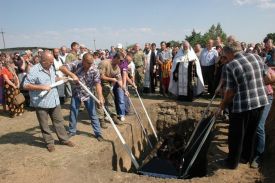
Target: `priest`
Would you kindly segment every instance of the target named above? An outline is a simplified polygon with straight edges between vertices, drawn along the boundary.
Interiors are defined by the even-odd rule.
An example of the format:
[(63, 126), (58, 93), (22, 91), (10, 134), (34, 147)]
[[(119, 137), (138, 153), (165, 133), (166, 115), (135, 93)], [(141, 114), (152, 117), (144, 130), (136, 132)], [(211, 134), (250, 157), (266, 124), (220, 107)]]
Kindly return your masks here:
[(173, 94), (177, 96), (179, 100), (190, 101), (192, 101), (194, 97), (200, 95), (204, 90), (204, 84), (200, 63), (194, 51), (190, 45), (188, 41), (184, 41), (182, 47), (178, 52), (174, 58), (171, 72), (169, 88), (169, 91)]

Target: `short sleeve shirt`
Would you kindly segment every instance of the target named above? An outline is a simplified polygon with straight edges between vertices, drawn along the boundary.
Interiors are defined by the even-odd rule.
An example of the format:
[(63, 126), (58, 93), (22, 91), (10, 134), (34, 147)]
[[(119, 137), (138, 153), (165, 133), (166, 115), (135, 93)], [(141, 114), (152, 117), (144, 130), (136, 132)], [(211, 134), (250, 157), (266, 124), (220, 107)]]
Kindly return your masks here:
[[(87, 72), (85, 72), (83, 66), (82, 61), (78, 60), (70, 63), (66, 64), (66, 67), (77, 76), (82, 83), (83, 83), (92, 91), (95, 84), (100, 83), (101, 83), (99, 70), (98, 70), (94, 64), (92, 64)], [(81, 101), (85, 101), (89, 100), (90, 96), (78, 83), (74, 88), (73, 91), (73, 95), (78, 97)]]
[(214, 49), (211, 49), (210, 51), (206, 48), (204, 49), (203, 49), (202, 53), (201, 51), (200, 60), (201, 66), (210, 66), (214, 65), (216, 60), (218, 56), (218, 52)]
[(232, 112), (237, 113), (243, 112), (258, 108), (268, 104), (268, 102), (264, 83), (263, 82), (263, 78), (268, 71), (268, 67), (266, 67), (259, 56), (254, 54), (246, 53), (240, 53), (242, 52), (236, 54), (235, 58), (230, 62), (224, 66), (223, 78), (225, 83), (225, 90), (233, 90), (235, 93), (233, 100), (233, 105)]
[(121, 71), (121, 74), (124, 70), (125, 71), (127, 72), (128, 68), (128, 61), (126, 60), (124, 60), (120, 62), (119, 67)]
[[(118, 80), (121, 80), (122, 76), (121, 78), (121, 71), (118, 65), (114, 66), (113, 66), (111, 62), (113, 62), (109, 59), (105, 60), (101, 61), (101, 62), (98, 67), (100, 74), (101, 75), (105, 75), (106, 77), (115, 78)], [(109, 84), (109, 82), (107, 81), (102, 80), (102, 84)]]
[(136, 67), (140, 67), (144, 65), (145, 56), (143, 52), (141, 51), (136, 52), (133, 56), (133, 61)]
[(158, 59), (162, 62), (166, 62), (164, 61), (171, 60), (172, 59), (172, 55), (170, 51), (168, 50), (163, 50), (158, 53)]
[(66, 57), (65, 63), (70, 63), (70, 62), (78, 60), (77, 54), (71, 53), (69, 53)]
[[(51, 85), (55, 83), (55, 72), (53, 67), (52, 65), (48, 72), (43, 68), (41, 64), (40, 63), (33, 66), (28, 73), (23, 85), (31, 84), (36, 85)], [(58, 92), (57, 87), (55, 87), (50, 90), (46, 95), (42, 97), (40, 96), (41, 90), (37, 90), (29, 91), (31, 105), (36, 108), (53, 108), (60, 104)]]

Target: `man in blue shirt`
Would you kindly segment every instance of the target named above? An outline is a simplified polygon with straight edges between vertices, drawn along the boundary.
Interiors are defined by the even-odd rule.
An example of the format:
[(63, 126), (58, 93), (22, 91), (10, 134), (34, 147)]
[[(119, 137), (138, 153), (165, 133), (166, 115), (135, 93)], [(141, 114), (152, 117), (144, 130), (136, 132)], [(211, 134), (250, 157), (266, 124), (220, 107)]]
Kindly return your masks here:
[[(57, 88), (51, 88), (51, 84), (55, 83), (56, 79), (54, 69), (52, 65), (54, 61), (53, 55), (48, 50), (42, 54), (40, 63), (33, 66), (28, 74), (24, 83), (24, 89), (29, 90), (31, 103), (34, 108), (35, 108), (41, 131), (44, 139), (47, 145), (48, 152), (52, 152), (55, 150), (54, 143), (54, 139), (51, 134), (51, 131), (48, 124), (48, 116), (50, 116), (57, 135), (61, 143), (68, 146), (72, 147), (75, 145), (70, 141), (68, 140), (69, 138), (63, 124), (63, 117), (61, 111), (60, 103)], [(38, 94), (45, 90), (49, 92), (43, 97)]]

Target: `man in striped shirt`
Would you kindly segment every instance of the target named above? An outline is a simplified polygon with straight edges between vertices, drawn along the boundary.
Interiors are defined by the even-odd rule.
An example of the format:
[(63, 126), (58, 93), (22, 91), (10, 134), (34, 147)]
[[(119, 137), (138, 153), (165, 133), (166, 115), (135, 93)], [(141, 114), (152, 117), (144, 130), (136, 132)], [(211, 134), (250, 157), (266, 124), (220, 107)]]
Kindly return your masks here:
[[(41, 131), (44, 139), (47, 145), (48, 152), (52, 152), (55, 150), (54, 143), (54, 139), (51, 134), (51, 131), (48, 125), (48, 116), (50, 116), (57, 135), (61, 143), (68, 146), (72, 147), (75, 145), (70, 141), (68, 140), (69, 138), (63, 124), (63, 117), (61, 111), (60, 103), (57, 88), (51, 88), (50, 85), (56, 82), (55, 72), (52, 65), (54, 61), (53, 55), (49, 51), (45, 51), (42, 55), (40, 63), (33, 66), (28, 74), (24, 83), (24, 89), (29, 90), (31, 103), (34, 108), (35, 108), (37, 117), (39, 122)], [(40, 93), (45, 90), (49, 92), (44, 96), (39, 96)]]

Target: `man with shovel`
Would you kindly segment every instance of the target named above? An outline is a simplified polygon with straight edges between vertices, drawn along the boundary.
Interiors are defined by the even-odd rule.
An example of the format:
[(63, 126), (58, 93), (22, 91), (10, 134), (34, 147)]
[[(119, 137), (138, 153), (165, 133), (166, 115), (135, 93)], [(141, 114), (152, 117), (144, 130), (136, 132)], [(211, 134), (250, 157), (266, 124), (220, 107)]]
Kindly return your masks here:
[[(100, 63), (98, 69), (99, 67), (101, 77), (103, 90), (103, 94), (105, 99), (105, 106), (108, 110), (110, 113), (112, 118), (116, 124), (121, 124), (121, 120), (118, 119), (116, 110), (112, 91), (114, 86), (116, 85), (121, 89), (122, 89), (124, 93), (128, 96), (129, 94), (127, 90), (122, 85), (122, 80), (121, 71), (119, 67), (119, 65), (120, 61), (124, 59), (122, 53), (118, 52), (114, 56), (112, 60), (106, 59), (108, 60), (105, 60)], [(99, 118), (104, 119), (104, 116), (100, 116)]]
[(77, 118), (81, 102), (83, 102), (88, 112), (95, 135), (98, 141), (102, 141), (103, 139), (101, 133), (101, 129), (100, 124), (98, 118), (96, 114), (96, 109), (95, 102), (90, 96), (78, 83), (79, 80), (86, 85), (91, 91), (95, 86), (98, 97), (101, 105), (103, 105), (104, 101), (102, 93), (101, 81), (99, 72), (93, 62), (93, 56), (89, 53), (85, 53), (83, 57), (82, 61), (74, 61), (65, 65), (60, 67), (59, 70), (65, 74), (69, 76), (76, 82), (76, 86), (74, 88), (72, 97), (71, 102), (70, 110), (69, 125), (69, 135), (72, 136), (76, 135), (76, 130)]
[[(43, 137), (47, 147), (48, 151), (51, 152), (55, 151), (54, 140), (51, 134), (51, 131), (48, 124), (48, 116), (50, 116), (57, 135), (59, 139), (61, 144), (71, 147), (75, 145), (70, 141), (64, 126), (63, 123), (63, 117), (61, 111), (60, 103), (58, 94), (57, 87), (51, 88), (51, 84), (56, 82), (56, 78), (54, 69), (52, 65), (54, 61), (54, 58), (50, 51), (46, 51), (42, 54), (40, 63), (31, 68), (30, 72), (29, 72), (23, 85), (24, 89), (30, 91), (30, 98), (32, 106), (35, 108), (37, 117)], [(47, 95), (41, 97), (40, 94), (44, 91), (48, 91)]]

